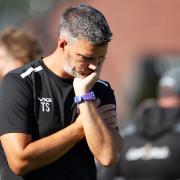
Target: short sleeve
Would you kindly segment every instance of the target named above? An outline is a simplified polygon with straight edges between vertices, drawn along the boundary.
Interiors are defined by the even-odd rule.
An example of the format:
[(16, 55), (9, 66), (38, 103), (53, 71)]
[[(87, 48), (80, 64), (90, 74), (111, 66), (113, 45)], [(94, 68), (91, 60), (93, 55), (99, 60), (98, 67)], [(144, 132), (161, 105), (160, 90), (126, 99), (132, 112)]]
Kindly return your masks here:
[(26, 81), (17, 74), (13, 73), (8, 73), (3, 79), (0, 86), (0, 135), (6, 134), (7, 133), (18, 132), (30, 134), (32, 133), (33, 108), (33, 98), (31, 87)]
[(109, 126), (115, 128), (117, 128), (117, 122), (116, 105), (116, 101), (115, 97), (114, 92), (109, 83), (105, 81), (99, 80), (95, 85), (93, 89), (97, 98), (95, 103), (99, 111), (103, 117), (105, 123)]

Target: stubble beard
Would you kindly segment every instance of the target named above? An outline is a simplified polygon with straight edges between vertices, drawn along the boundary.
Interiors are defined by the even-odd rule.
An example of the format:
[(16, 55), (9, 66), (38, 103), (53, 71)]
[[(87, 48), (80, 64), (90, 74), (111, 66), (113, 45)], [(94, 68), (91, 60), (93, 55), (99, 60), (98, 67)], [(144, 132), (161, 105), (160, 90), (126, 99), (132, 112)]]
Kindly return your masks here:
[(89, 72), (85, 71), (83, 68), (83, 67), (79, 69), (79, 71), (78, 73), (76, 68), (71, 66), (68, 62), (66, 62), (63, 67), (64, 71), (71, 76), (75, 78), (80, 78), (84, 79), (86, 77), (94, 71), (90, 72), (92, 71), (90, 69)]
[(75, 78), (77, 77), (79, 78), (83, 78), (85, 77), (76, 72), (75, 68), (71, 67), (71, 66), (67, 64), (63, 66), (64, 71), (71, 76)]

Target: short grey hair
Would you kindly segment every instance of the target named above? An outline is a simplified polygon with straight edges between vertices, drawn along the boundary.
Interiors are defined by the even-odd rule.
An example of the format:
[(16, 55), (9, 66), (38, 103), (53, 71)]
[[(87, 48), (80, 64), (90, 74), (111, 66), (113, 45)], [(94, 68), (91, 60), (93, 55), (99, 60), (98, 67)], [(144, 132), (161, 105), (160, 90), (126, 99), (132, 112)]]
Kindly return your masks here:
[(60, 19), (60, 28), (59, 35), (61, 36), (66, 35), (74, 39), (83, 39), (88, 41), (93, 44), (100, 45), (104, 45), (111, 41), (112, 34), (110, 30), (109, 26), (104, 16), (101, 12), (90, 6), (84, 4), (80, 4), (77, 6), (66, 9)]

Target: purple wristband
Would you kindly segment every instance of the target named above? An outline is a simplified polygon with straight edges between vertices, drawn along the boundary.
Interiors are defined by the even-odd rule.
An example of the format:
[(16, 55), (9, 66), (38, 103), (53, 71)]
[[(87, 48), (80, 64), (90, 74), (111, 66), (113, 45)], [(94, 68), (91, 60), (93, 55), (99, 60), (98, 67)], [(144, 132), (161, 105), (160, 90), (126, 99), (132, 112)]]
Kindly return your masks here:
[(94, 92), (92, 91), (85, 94), (86, 95), (79, 96), (75, 96), (74, 98), (74, 102), (78, 104), (82, 103), (80, 102), (89, 101), (94, 101), (96, 97), (95, 96)]

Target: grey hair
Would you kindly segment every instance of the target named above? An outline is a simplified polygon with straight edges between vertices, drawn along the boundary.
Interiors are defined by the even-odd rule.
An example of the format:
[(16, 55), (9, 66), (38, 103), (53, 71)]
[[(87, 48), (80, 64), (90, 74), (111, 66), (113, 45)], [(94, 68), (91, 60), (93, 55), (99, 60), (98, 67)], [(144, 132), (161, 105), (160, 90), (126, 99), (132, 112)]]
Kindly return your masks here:
[(83, 39), (97, 45), (102, 45), (106, 44), (111, 41), (112, 34), (109, 27), (107, 22), (104, 16), (101, 12), (90, 6), (84, 4), (80, 4), (80, 5), (66, 9), (60, 19), (60, 28), (59, 35), (62, 36), (62, 35), (70, 37), (72, 39)]

